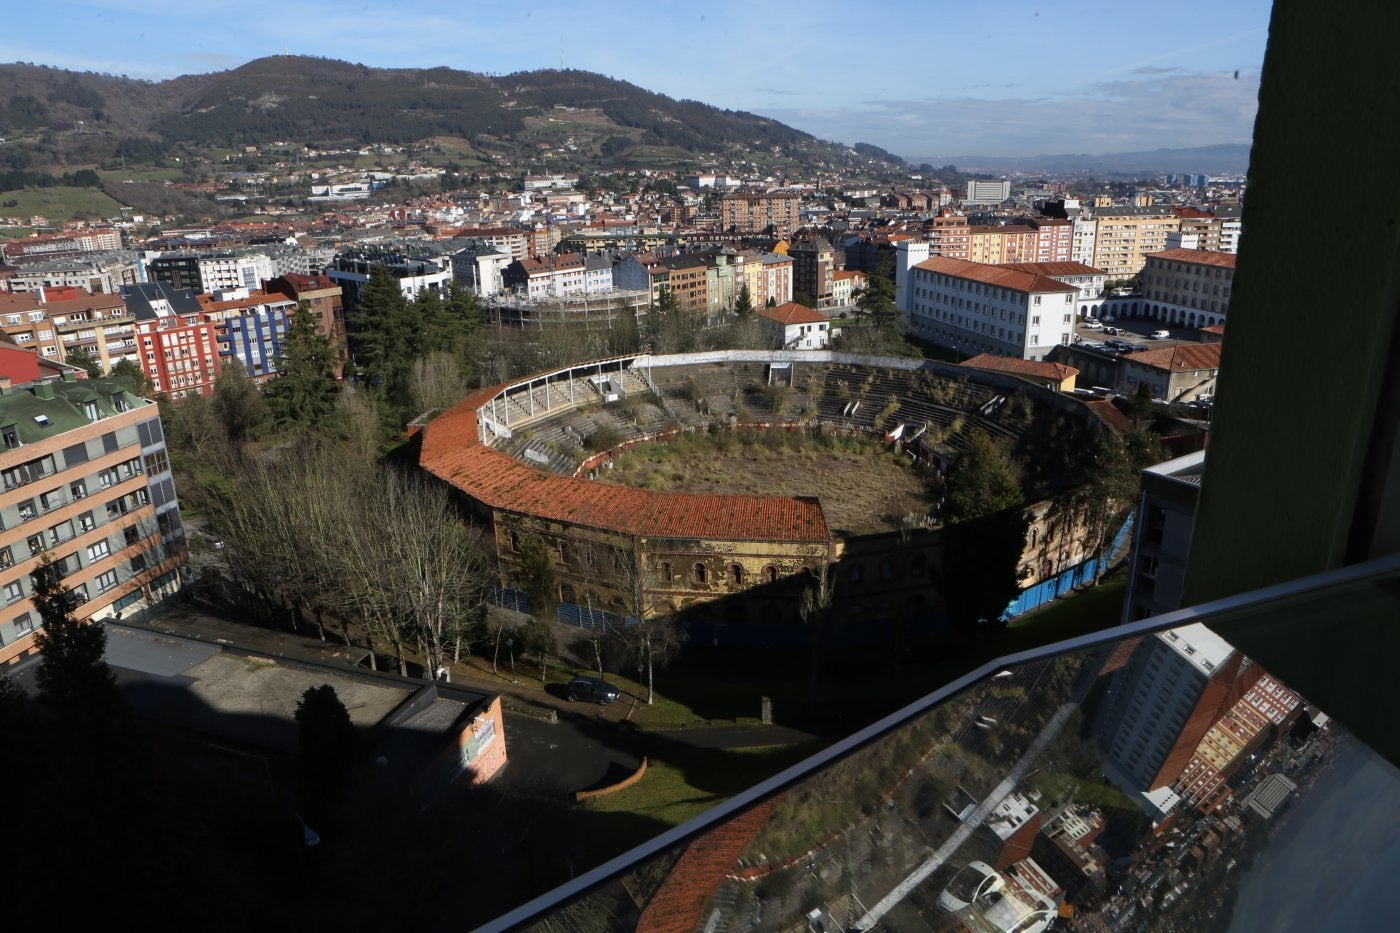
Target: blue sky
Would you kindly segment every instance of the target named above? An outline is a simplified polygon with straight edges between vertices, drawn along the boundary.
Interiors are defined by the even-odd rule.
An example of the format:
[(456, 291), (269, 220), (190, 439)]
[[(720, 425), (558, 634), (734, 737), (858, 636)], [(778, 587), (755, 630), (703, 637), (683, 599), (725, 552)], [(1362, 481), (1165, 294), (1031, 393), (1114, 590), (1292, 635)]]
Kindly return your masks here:
[(686, 3), (434, 2), (423, 0), (58, 0), (13, 4), (0, 37), (0, 61), (23, 61), (151, 79), (221, 70), (285, 50), (385, 67), (447, 66), (492, 74), (563, 65), (606, 74), (664, 94), (767, 115), (828, 140), (874, 143), (905, 157), (1091, 153), (1249, 141), (1270, 11), (1267, 0), (1191, 0), (1149, 5), (1126, 0), (979, 3), (924, 0), (766, 4), (725, 0)]

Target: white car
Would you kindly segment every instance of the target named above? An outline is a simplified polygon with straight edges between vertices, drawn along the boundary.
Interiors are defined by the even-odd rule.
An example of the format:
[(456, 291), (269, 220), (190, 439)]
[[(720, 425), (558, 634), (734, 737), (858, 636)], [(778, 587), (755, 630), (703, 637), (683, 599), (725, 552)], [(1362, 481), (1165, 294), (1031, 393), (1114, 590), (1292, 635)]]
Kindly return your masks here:
[(1102, 330), (1104, 325), (1099, 320), (1093, 319), (1089, 319), (1082, 322), (1082, 326), (1087, 329), (1094, 330)]
[(989, 865), (980, 861), (974, 861), (969, 863), (954, 876), (937, 900), (938, 907), (946, 912), (955, 913), (965, 909), (986, 896), (1000, 891), (1005, 885), (1004, 879)]
[(1165, 329), (1159, 329), (1152, 332), (1151, 339), (1157, 340), (1170, 338), (1170, 332)]

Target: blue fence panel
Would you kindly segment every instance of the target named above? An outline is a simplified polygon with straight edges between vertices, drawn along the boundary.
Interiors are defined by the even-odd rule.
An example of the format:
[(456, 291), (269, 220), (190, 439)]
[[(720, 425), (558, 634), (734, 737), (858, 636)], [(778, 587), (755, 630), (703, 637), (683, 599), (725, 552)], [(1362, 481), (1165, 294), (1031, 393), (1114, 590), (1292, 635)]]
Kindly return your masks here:
[[(1010, 603), (1001, 618), (1005, 622), (1073, 591), (1076, 587), (1093, 581), (1099, 565), (1099, 558), (1087, 560), (1056, 575), (1022, 591), (1020, 595)], [(1117, 553), (1125, 543), (1133, 525), (1133, 517), (1129, 517), (1115, 534), (1105, 554), (1109, 556)]]

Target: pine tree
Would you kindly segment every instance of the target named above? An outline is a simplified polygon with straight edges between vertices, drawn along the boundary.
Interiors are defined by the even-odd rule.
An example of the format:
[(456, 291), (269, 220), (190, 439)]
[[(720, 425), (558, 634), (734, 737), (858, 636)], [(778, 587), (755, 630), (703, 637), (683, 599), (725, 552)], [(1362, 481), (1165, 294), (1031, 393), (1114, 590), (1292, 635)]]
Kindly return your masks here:
[(277, 362), (279, 376), (269, 383), (265, 391), (268, 406), (279, 425), (316, 425), (333, 410), (338, 387), (334, 374), (336, 358), (329, 340), (319, 332), (316, 320), (303, 301), (294, 315)]
[(68, 364), (84, 368), (90, 378), (98, 378), (101, 374), (101, 363), (86, 347), (73, 347), (66, 355), (65, 360)]
[(77, 620), (73, 613), (79, 603), (78, 597), (63, 585), (59, 566), (46, 557), (31, 575), (33, 590), (32, 599), (44, 627), (36, 636), (36, 643), (42, 653), (36, 679), (40, 695), (57, 711), (82, 715), (110, 714), (125, 707), (114, 676), (104, 660), (107, 633), (100, 623), (88, 623)]
[(263, 397), (248, 376), (241, 363), (236, 360), (231, 360), (222, 366), (214, 385), (210, 401), (230, 441), (237, 443), (246, 439), (255, 432), (265, 413), (266, 406)]
[(742, 286), (735, 304), (734, 310), (740, 321), (747, 320), (752, 314), (754, 310), (748, 286)]

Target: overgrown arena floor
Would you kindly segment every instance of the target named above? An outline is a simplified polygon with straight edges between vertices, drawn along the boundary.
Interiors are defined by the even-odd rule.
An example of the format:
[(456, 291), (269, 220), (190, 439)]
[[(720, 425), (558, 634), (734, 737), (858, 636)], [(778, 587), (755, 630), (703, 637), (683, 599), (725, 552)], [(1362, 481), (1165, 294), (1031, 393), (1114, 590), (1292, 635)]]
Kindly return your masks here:
[(712, 434), (700, 430), (671, 440), (645, 444), (615, 456), (612, 469), (598, 470), (599, 481), (650, 489), (694, 493), (790, 496), (818, 496), (832, 531), (856, 536), (898, 529), (906, 516), (927, 514), (936, 500), (925, 475), (906, 458), (897, 457), (876, 438), (847, 435), (826, 435), (805, 431), (743, 429)]

